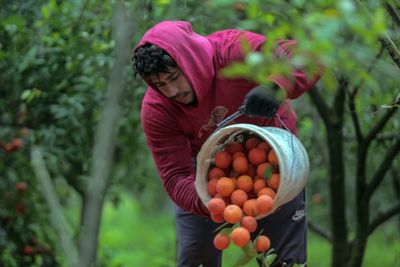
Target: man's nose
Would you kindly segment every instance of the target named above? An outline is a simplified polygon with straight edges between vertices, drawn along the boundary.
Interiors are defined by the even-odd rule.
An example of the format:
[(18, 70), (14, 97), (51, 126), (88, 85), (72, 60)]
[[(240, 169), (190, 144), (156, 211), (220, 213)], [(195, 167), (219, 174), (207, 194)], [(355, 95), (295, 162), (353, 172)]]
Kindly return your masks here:
[(176, 96), (179, 92), (179, 90), (178, 86), (174, 85), (168, 85), (164, 93), (166, 97), (172, 98)]

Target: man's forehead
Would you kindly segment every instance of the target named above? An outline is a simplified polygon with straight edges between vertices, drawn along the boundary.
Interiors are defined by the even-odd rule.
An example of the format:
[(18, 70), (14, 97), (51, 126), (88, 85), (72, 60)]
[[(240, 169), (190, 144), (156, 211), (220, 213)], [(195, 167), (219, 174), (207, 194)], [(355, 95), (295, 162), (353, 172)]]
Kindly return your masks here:
[(151, 75), (151, 77), (150, 77), (153, 83), (158, 82), (162, 82), (167, 80), (173, 76), (178, 70), (178, 68), (168, 68), (167, 72), (161, 72), (157, 74)]

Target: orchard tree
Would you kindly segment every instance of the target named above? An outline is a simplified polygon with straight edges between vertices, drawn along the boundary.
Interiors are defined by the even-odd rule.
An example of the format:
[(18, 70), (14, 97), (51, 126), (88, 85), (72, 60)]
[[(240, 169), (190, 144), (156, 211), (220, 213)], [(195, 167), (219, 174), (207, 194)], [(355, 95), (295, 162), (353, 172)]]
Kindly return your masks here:
[[(276, 73), (289, 76), (292, 69), (299, 68), (311, 73), (319, 71), (323, 74), (317, 86), (309, 91), (312, 105), (320, 117), (311, 116), (316, 133), (309, 132), (312, 139), (308, 147), (311, 162), (318, 162), (328, 167), (329, 211), (330, 229), (311, 221), (310, 227), (332, 243), (332, 266), (360, 267), (362, 264), (368, 238), (381, 225), (400, 212), (400, 199), (398, 194), (391, 198), (387, 197), (385, 205), (380, 203), (378, 211), (373, 198), (381, 190), (384, 180), (390, 179), (390, 170), (398, 171), (398, 159), (400, 147), (398, 111), (400, 103), (400, 90), (398, 86), (398, 79), (400, 64), (400, 55), (397, 45), (395, 31), (399, 26), (399, 8), (390, 1), (294, 1), (248, 1), (245, 8), (247, 17), (242, 23), (242, 27), (264, 33), (268, 39), (267, 44), (260, 53), (248, 53), (245, 62), (229, 67), (225, 73), (229, 76), (245, 76), (256, 80), (260, 83), (268, 83), (265, 73)], [(297, 40), (297, 46), (291, 50), (291, 61), (277, 59), (272, 55), (277, 40), (290, 38)], [(325, 131), (325, 142), (321, 143), (319, 135), (321, 122)], [(310, 138), (303, 135), (302, 139)], [(398, 176), (395, 180), (398, 186)]]

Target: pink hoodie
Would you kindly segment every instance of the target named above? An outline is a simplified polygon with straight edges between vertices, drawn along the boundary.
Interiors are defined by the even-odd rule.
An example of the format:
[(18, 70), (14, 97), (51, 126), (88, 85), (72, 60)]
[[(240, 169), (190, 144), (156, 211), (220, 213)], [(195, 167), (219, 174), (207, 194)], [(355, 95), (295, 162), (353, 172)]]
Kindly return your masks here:
[[(146, 32), (137, 47), (149, 43), (155, 44), (165, 50), (175, 61), (192, 86), (198, 102), (194, 107), (184, 105), (171, 101), (149, 85), (142, 104), (142, 125), (159, 173), (166, 191), (174, 202), (182, 208), (196, 214), (208, 216), (209, 214), (196, 192), (194, 184), (196, 171), (193, 162), (203, 143), (215, 129), (217, 123), (227, 116), (235, 112), (242, 103), (245, 95), (258, 84), (244, 79), (227, 79), (221, 77), (221, 69), (235, 61), (243, 60), (243, 54), (241, 50), (240, 38), (246, 37), (253, 49), (258, 50), (266, 39), (261, 35), (251, 32), (232, 29), (216, 32), (207, 36), (202, 36), (192, 31), (192, 27), (190, 23), (182, 21), (164, 21), (154, 26)], [(274, 81), (286, 90), (289, 99), (294, 99), (306, 91), (316, 82), (317, 78), (311, 81), (306, 79), (306, 75), (299, 71), (294, 71), (295, 83), (291, 82), (287, 79), (278, 78)], [(296, 115), (287, 99), (279, 108), (278, 113), (283, 121), (292, 132), (296, 133)], [(234, 123), (247, 123), (283, 127), (276, 118), (270, 119), (259, 117), (248, 117), (243, 115), (236, 119)], [(287, 45), (293, 45), (293, 41), (280, 43), (277, 52), (287, 51)]]

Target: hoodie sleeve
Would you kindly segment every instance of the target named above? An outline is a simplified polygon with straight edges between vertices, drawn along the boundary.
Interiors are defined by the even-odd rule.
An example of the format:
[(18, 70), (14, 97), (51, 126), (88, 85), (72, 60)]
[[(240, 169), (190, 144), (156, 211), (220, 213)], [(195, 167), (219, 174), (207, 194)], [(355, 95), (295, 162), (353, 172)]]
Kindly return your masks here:
[[(244, 54), (241, 45), (241, 39), (244, 38), (248, 41), (252, 50), (256, 51), (260, 51), (264, 42), (266, 41), (266, 38), (262, 35), (246, 31), (236, 31), (228, 32), (225, 38), (231, 41), (221, 41), (223, 48), (219, 50), (221, 51), (222, 65), (226, 66), (233, 62), (242, 61), (244, 60)], [(270, 74), (268, 78), (286, 91), (287, 98), (291, 99), (295, 99), (308, 90), (317, 82), (320, 77), (319, 73), (307, 76), (307, 74), (301, 70), (297, 69), (294, 69), (291, 76), (287, 76), (272, 74)], [(277, 58), (286, 58), (290, 61), (291, 53), (291, 48), (296, 45), (296, 41), (292, 40), (285, 40), (277, 42), (277, 47), (274, 54)]]
[(203, 216), (209, 216), (209, 212), (200, 199), (195, 189), (195, 169), (191, 155), (191, 149), (188, 141), (182, 132), (176, 118), (160, 105), (151, 105), (144, 103), (142, 110), (142, 125), (146, 136), (147, 142), (153, 155), (154, 160), (160, 176), (162, 180), (164, 188), (174, 203), (180, 207), (190, 212)]

